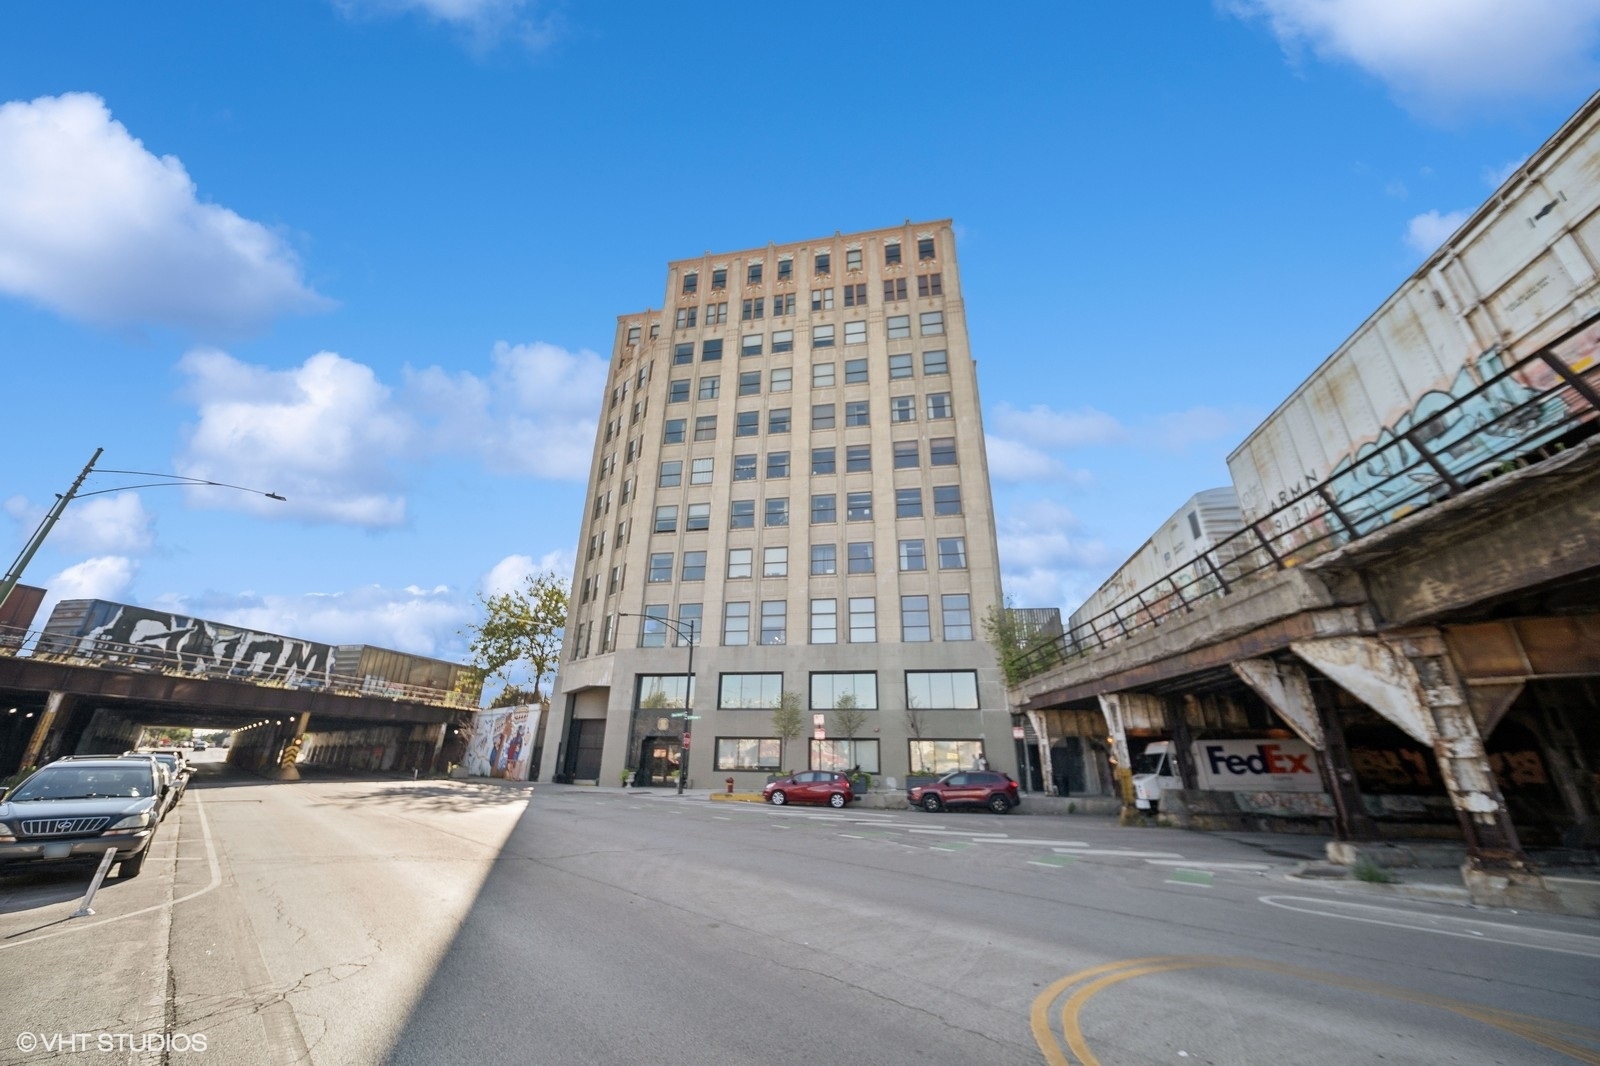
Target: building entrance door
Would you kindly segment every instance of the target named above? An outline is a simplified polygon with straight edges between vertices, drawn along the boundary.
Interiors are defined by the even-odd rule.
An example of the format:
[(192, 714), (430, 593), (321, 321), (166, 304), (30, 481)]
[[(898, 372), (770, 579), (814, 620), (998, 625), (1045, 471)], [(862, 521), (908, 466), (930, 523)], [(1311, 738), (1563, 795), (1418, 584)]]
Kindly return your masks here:
[(604, 719), (579, 719), (574, 722), (573, 756), (571, 774), (573, 780), (588, 781), (597, 780), (599, 775), (606, 723)]
[(680, 743), (678, 737), (653, 736), (644, 738), (641, 762), (637, 783), (643, 786), (660, 786), (675, 785), (678, 777), (681, 754)]

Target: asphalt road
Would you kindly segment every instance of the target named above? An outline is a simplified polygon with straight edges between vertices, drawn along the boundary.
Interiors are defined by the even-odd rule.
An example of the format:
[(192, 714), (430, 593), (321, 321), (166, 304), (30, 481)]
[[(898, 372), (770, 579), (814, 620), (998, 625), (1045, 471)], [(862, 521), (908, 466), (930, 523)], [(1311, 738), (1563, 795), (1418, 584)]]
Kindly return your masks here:
[(1231, 839), (1159, 829), (1119, 829), (1105, 819), (763, 807), (639, 791), (322, 777), (278, 785), (227, 772), (208, 751), (197, 783), (163, 826), (142, 876), (102, 888), (92, 917), (71, 918), (90, 871), (48, 869), (0, 875), (0, 1061), (303, 1063), (761, 1064), (1036, 1063), (1600, 1063), (1600, 922), (1420, 903), (1368, 888), (1292, 880), (1295, 842), (1267, 850)]

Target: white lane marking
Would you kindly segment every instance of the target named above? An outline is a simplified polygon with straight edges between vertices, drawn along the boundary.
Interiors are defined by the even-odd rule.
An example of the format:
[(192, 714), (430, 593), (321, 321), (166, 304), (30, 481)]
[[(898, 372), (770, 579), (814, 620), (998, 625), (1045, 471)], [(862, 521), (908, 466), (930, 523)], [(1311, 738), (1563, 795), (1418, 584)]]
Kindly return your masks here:
[(0, 950), (16, 947), (78, 932), (172, 907), (210, 892), (221, 884), (220, 864), (217, 856), (204, 806), (197, 794), (195, 798), (195, 808), (199, 815), (210, 868), (211, 879), (207, 886), (185, 896), (123, 914), (81, 924), (74, 924), (61, 929), (20, 940), (0, 943)]
[(911, 828), (906, 831), (915, 834), (949, 835), (973, 837), (1004, 838), (1007, 834), (993, 833), (986, 833), (974, 831), (954, 829), (926, 828)]
[(1168, 852), (1142, 851), (1129, 851), (1110, 849), (1088, 849), (1057, 847), (1051, 849), (1061, 854), (1082, 855), (1109, 857), (1154, 859), (1166, 859), (1183, 860), (1181, 853)]
[(1077, 841), (1066, 841), (1054, 839), (1016, 838), (1006, 838), (1004, 839), (978, 839), (976, 843), (1036, 846), (1046, 846), (1062, 848), (1083, 848), (1088, 846), (1087, 842)]
[(1269, 870), (1273, 868), (1270, 864), (1245, 862), (1212, 862), (1181, 859), (1172, 860), (1166, 859), (1145, 859), (1148, 864), (1160, 866), (1182, 867), (1203, 870), (1237, 870), (1260, 871)]
[(1369, 904), (1301, 897), (1269, 895), (1258, 897), (1259, 901), (1278, 908), (1301, 913), (1511, 946), (1600, 958), (1600, 937), (1418, 912)]

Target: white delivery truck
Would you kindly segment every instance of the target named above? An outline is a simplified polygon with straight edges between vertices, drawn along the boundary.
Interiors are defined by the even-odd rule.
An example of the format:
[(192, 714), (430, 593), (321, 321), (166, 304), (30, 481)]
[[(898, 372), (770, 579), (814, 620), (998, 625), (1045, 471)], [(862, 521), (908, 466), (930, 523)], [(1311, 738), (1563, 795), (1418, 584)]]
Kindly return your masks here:
[[(1210, 791), (1293, 792), (1320, 792), (1324, 787), (1312, 747), (1299, 740), (1264, 738), (1235, 740), (1198, 740), (1193, 743), (1192, 753), (1200, 789)], [(1158, 811), (1163, 790), (1183, 788), (1172, 741), (1152, 741), (1131, 764), (1136, 809)]]

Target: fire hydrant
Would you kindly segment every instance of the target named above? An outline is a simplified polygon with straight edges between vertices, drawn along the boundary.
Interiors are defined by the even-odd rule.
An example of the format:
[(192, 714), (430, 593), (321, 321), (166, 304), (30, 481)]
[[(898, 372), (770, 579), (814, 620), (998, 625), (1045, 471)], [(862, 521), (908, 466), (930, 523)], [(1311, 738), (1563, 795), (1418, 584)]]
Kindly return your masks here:
[(735, 781), (731, 776), (725, 779), (726, 783), (726, 792), (730, 795), (733, 793)]

